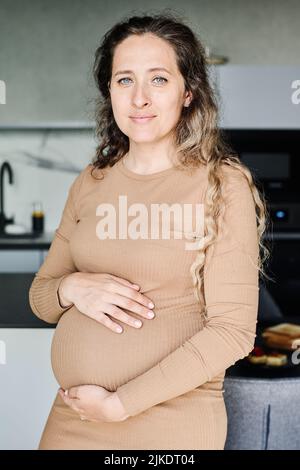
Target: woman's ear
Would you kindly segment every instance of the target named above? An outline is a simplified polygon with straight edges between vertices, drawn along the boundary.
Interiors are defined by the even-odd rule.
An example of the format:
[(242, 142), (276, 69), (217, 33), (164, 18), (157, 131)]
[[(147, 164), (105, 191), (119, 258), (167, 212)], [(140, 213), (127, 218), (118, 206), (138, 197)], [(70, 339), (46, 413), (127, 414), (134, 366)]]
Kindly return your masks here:
[(186, 96), (185, 94), (186, 97), (184, 101), (184, 106), (187, 107), (189, 106), (192, 100), (193, 96), (191, 91), (186, 92)]

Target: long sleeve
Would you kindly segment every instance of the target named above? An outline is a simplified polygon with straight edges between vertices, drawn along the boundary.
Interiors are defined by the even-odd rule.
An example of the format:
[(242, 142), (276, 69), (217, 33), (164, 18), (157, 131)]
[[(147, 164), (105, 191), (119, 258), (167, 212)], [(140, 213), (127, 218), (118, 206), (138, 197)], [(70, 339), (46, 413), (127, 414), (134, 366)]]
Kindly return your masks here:
[(58, 228), (55, 230), (55, 234), (47, 255), (39, 270), (35, 275), (29, 291), (29, 302), (32, 310), (36, 316), (48, 323), (57, 323), (61, 315), (71, 307), (64, 307), (59, 303), (58, 290), (59, 286), (63, 278), (73, 272), (77, 271), (70, 252), (69, 242), (72, 232), (76, 225), (78, 216), (77, 213), (77, 202), (83, 179), (89, 165), (75, 178), (69, 189), (67, 198)]
[(224, 180), (222, 186), (225, 202), (224, 216), (219, 218), (219, 235), (215, 243), (208, 248), (204, 269), (204, 289), (207, 311), (207, 317), (205, 326), (150, 369), (117, 388), (116, 392), (126, 411), (132, 417), (151, 407), (192, 390), (223, 372), (238, 360), (246, 356), (253, 349), (256, 333), (259, 287), (259, 280), (257, 264), (259, 251), (255, 207), (251, 191), (247, 180), (237, 169), (227, 168), (224, 172)]

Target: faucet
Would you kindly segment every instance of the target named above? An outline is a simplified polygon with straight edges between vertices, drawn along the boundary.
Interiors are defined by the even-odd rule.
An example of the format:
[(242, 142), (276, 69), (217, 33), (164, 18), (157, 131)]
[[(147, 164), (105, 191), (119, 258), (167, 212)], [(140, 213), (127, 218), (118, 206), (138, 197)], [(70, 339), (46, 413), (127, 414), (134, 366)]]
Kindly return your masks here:
[(12, 184), (13, 182), (13, 173), (12, 168), (9, 162), (5, 161), (1, 166), (0, 171), (0, 233), (4, 232), (5, 225), (9, 224), (14, 222), (14, 217), (10, 218), (5, 217), (4, 206), (4, 175), (6, 170), (8, 173), (9, 179), (9, 183)]

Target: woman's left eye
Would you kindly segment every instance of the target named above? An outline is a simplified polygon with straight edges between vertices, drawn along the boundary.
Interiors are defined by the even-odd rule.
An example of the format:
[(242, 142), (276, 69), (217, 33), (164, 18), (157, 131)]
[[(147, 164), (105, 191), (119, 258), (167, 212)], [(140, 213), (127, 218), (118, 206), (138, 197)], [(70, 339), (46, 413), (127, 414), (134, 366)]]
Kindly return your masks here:
[(163, 77), (160, 77), (159, 75), (159, 77), (155, 77), (154, 80), (158, 79), (162, 79), (164, 82), (168, 82), (166, 81), (168, 80)]

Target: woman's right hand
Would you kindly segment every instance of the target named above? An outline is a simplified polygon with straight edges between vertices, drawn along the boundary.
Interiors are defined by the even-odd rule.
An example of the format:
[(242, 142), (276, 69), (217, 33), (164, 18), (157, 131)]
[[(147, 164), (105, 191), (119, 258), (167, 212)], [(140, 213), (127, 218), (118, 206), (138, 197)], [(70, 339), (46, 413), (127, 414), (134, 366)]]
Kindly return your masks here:
[[(121, 333), (123, 330), (119, 324), (111, 320), (109, 316), (113, 317), (120, 321), (136, 328), (142, 327), (142, 322), (131, 316), (121, 309), (124, 308), (142, 316), (144, 318), (150, 319), (149, 312), (153, 313), (152, 310), (154, 306), (150, 306), (151, 299), (139, 292), (137, 287), (133, 284), (125, 279), (106, 273), (89, 273), (75, 272), (65, 277), (60, 284), (58, 291), (58, 295), (61, 303), (66, 306), (73, 304), (77, 307), (79, 311), (102, 324), (117, 333)], [(139, 325), (134, 322), (140, 322)]]

